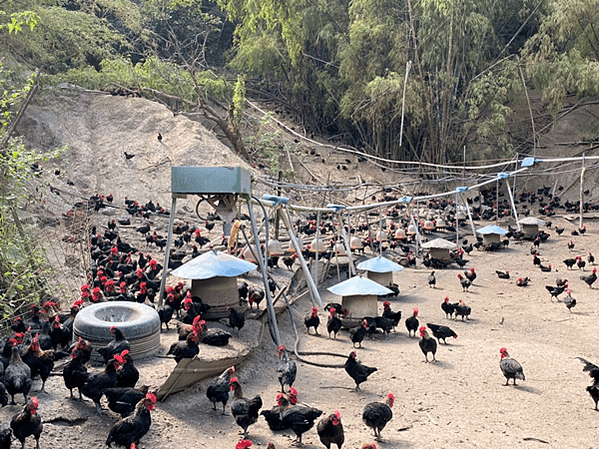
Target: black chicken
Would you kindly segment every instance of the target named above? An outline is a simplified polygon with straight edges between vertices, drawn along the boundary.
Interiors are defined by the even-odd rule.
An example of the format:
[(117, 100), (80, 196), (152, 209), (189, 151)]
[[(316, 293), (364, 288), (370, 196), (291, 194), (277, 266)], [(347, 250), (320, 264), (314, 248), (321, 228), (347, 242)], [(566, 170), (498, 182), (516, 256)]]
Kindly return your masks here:
[(258, 395), (251, 399), (247, 399), (243, 395), (242, 389), (237, 378), (230, 378), (230, 389), (234, 392), (233, 396), (234, 398), (231, 404), (231, 412), (236, 421), (237, 425), (243, 429), (244, 438), (247, 438), (248, 430), (247, 432), (248, 427), (256, 422), (259, 416), (259, 411), (262, 406), (262, 398)]
[(359, 326), (350, 329), (350, 339), (352, 342), (352, 346), (355, 347), (355, 344), (358, 343), (360, 348), (362, 347), (361, 344), (365, 337), (368, 331), (368, 324), (367, 320), (362, 320)]
[(352, 351), (349, 355), (344, 365), (344, 368), (347, 373), (354, 381), (356, 385), (355, 389), (356, 391), (360, 390), (360, 384), (366, 381), (370, 375), (374, 372), (378, 370), (376, 367), (369, 367), (362, 364), (356, 359), (356, 352)]
[(297, 375), (297, 367), (296, 362), (290, 359), (285, 347), (281, 345), (278, 350), (280, 361), (277, 368), (277, 373), (278, 377), (281, 387), (281, 392), (285, 393), (285, 385), (292, 387)]
[(208, 385), (206, 391), (206, 395), (213, 405), (213, 410), (216, 410), (216, 403), (218, 402), (222, 403), (223, 409), (222, 415), (225, 415), (225, 408), (229, 398), (231, 376), (235, 373), (235, 367), (231, 366), (224, 371), (220, 376), (211, 380)]
[(419, 324), (419, 322), (417, 318), (419, 312), (419, 308), (413, 308), (413, 314), (405, 320), (405, 325), (408, 331), (408, 333), (410, 337), (415, 336), (415, 334), (418, 328)]
[(436, 284), (436, 282), (435, 271), (432, 271), (430, 275), (428, 277), (428, 282), (429, 288), (435, 288)]
[(189, 333), (185, 342), (176, 342), (171, 345), (166, 355), (173, 355), (178, 364), (183, 358), (192, 358), (199, 354), (200, 350), (197, 342), (198, 338), (196, 331)]
[(97, 351), (103, 358), (106, 365), (110, 359), (111, 360), (115, 354), (120, 354), (124, 350), (130, 350), (130, 343), (125, 337), (123, 333), (119, 328), (113, 326), (109, 329), (114, 338), (105, 346), (97, 348)]
[(392, 409), (395, 397), (392, 393), (389, 393), (385, 403), (375, 402), (368, 403), (364, 408), (362, 418), (364, 423), (373, 430), (375, 436), (377, 441), (381, 441), (381, 432), (385, 427), (388, 422), (392, 419), (393, 415)]
[(509, 383), (509, 379), (513, 379), (513, 384), (516, 385), (516, 379), (525, 380), (523, 369), (519, 362), (509, 356), (506, 348), (501, 348), (500, 351), (501, 356), (500, 365), (501, 370), (503, 374), (506, 378), (506, 387)]
[(428, 334), (426, 327), (423, 326), (419, 328), (421, 340), (419, 341), (419, 345), (421, 350), (425, 356), (426, 363), (428, 363), (428, 353), (430, 352), (432, 355), (432, 361), (436, 362), (435, 356), (437, 348), (437, 342), (432, 338)]
[(144, 385), (138, 389), (127, 387), (117, 387), (104, 389), (103, 393), (108, 402), (108, 408), (112, 411), (121, 415), (122, 419), (132, 414), (135, 410), (136, 406), (141, 400), (145, 398), (148, 391), (148, 387)]
[(233, 307), (227, 307), (228, 313), (229, 311), (228, 322), (229, 326), (234, 329), (237, 328), (238, 330), (237, 335), (239, 336), (240, 329), (244, 327), (245, 321), (245, 316), (241, 313), (237, 312)]
[(444, 302), (442, 302), (441, 307), (444, 312), (445, 312), (446, 316), (446, 318), (452, 318), (453, 315), (455, 310), (454, 305), (449, 302), (449, 296), (444, 297)]
[(320, 420), (317, 425), (317, 432), (322, 443), (327, 449), (329, 449), (333, 443), (337, 446), (337, 449), (341, 449), (344, 443), (344, 432), (339, 411), (336, 411), (328, 416)]
[(117, 387), (122, 388), (134, 388), (137, 383), (140, 375), (138, 370), (135, 366), (132, 358), (128, 350), (124, 350), (119, 354), (117, 354), (113, 357), (120, 363), (120, 368), (117, 373)]
[(113, 425), (110, 431), (105, 444), (110, 448), (112, 443), (128, 448), (134, 444), (136, 448), (141, 438), (146, 435), (150, 428), (151, 424), (151, 416), (150, 412), (154, 409), (156, 402), (156, 396), (149, 391), (144, 398), (140, 400), (136, 406), (134, 415), (124, 418)]
[(314, 421), (323, 413), (322, 411), (312, 407), (294, 404), (296, 397), (292, 396), (292, 406), (284, 409), (281, 413), (281, 421), (289, 427), (296, 435), (296, 441), (300, 446), (302, 443), (302, 435), (314, 426)]
[(172, 319), (174, 311), (173, 307), (172, 307), (168, 304), (164, 304), (158, 308), (157, 312), (159, 316), (161, 324), (161, 331), (162, 329), (162, 324), (165, 324), (166, 328), (166, 330), (169, 330), (169, 323)]
[(332, 333), (335, 339), (339, 330), (341, 329), (342, 325), (341, 319), (337, 315), (337, 311), (333, 306), (329, 311), (330, 315), (327, 321), (327, 332), (330, 339)]
[(290, 407), (290, 404), (284, 393), (277, 393), (277, 405), (268, 410), (263, 410), (259, 413), (265, 418), (269, 427), (272, 431), (276, 431), (288, 429), (289, 427), (288, 423), (284, 423), (281, 418), (281, 414), (285, 409)]
[(563, 293), (566, 289), (568, 285), (567, 282), (565, 285), (561, 287), (557, 286), (553, 286), (547, 285), (545, 287), (547, 291), (551, 294), (551, 301), (555, 296), (556, 300), (559, 300), (559, 295)]
[(389, 301), (385, 301), (383, 304), (383, 308), (384, 308), (382, 315), (384, 317), (392, 320), (394, 324), (393, 328), (395, 328), (401, 319), (401, 315), (402, 315), (401, 311), (394, 312), (391, 308), (390, 303)]
[(572, 308), (577, 305), (577, 300), (571, 296), (571, 292), (568, 288), (566, 291), (567, 295), (563, 300), (564, 303), (570, 312), (572, 312)]
[(70, 399), (74, 399), (73, 393), (73, 389), (76, 388), (79, 390), (79, 400), (83, 401), (81, 393), (81, 388), (86, 381), (88, 377), (87, 369), (82, 362), (82, 354), (81, 350), (75, 348), (71, 355), (71, 359), (67, 365), (63, 368), (63, 378), (66, 388), (70, 390)]
[(115, 359), (111, 359), (102, 372), (89, 375), (87, 379), (83, 384), (79, 390), (81, 394), (89, 398), (93, 401), (100, 416), (102, 416), (102, 408), (100, 402), (103, 392), (107, 388), (112, 388), (116, 387), (117, 379), (117, 370), (120, 369), (120, 364)]
[(505, 272), (500, 270), (496, 270), (496, 275), (497, 273), (498, 278), (503, 279), (510, 279), (510, 277), (509, 270), (505, 270)]
[(581, 275), (579, 279), (583, 280), (591, 289), (593, 284), (597, 279), (597, 267), (593, 267), (592, 273), (589, 275)]
[(32, 436), (36, 439), (36, 448), (39, 449), (39, 441), (43, 428), (42, 420), (38, 413), (39, 403), (37, 397), (32, 397), (26, 404), (22, 412), (15, 414), (11, 420), (10, 424), (14, 437), (22, 443), (22, 449), (25, 449), (25, 441), (27, 437)]
[(589, 376), (593, 379), (592, 385), (588, 386), (587, 390), (589, 394), (595, 403), (595, 410), (599, 411), (598, 407), (599, 399), (599, 366), (592, 363), (581, 357), (577, 357), (575, 358), (580, 361), (585, 365), (582, 372), (588, 372)]
[(9, 428), (7, 428), (0, 431), (0, 449), (11, 449), (12, 437), (12, 430)]
[(320, 320), (318, 316), (318, 309), (315, 307), (313, 307), (310, 313), (305, 316), (304, 321), (308, 334), (310, 334), (310, 328), (314, 327), (315, 333), (317, 336), (318, 334), (318, 327), (320, 323)]
[(525, 278), (519, 277), (517, 280), (516, 285), (520, 287), (526, 287), (530, 281), (530, 278), (528, 277), (523, 277)]
[(28, 401), (28, 394), (32, 385), (31, 374), (31, 370), (28, 365), (24, 363), (19, 355), (18, 347), (15, 345), (11, 348), (12, 353), (10, 361), (4, 372), (4, 383), (7, 391), (11, 396), (11, 405), (16, 405), (14, 399), (14, 395), (18, 393), (22, 393), (26, 404)]
[(468, 291), (468, 289), (471, 285), (471, 281), (467, 278), (458, 273), (457, 276), (459, 280), (461, 285), (464, 292)]
[(462, 316), (462, 320), (463, 322), (464, 318), (468, 319), (468, 318), (471, 313), (471, 307), (465, 304), (466, 303), (462, 300), (461, 300), (457, 303), (453, 304), (455, 312), (455, 318), (456, 320), (458, 316)]
[(453, 337), (454, 339), (459, 336), (451, 329), (448, 326), (438, 325), (431, 323), (427, 323), (427, 327), (431, 329), (433, 336), (439, 340), (439, 341), (443, 340), (443, 343), (446, 344), (446, 338)]

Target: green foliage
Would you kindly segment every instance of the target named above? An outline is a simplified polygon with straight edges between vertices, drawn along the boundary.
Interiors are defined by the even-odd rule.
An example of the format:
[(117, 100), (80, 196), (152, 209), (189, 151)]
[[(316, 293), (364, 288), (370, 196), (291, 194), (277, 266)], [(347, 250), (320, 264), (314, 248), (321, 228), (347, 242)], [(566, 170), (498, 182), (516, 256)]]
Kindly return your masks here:
[(534, 82), (536, 87), (542, 90), (544, 99), (555, 116), (562, 108), (565, 95), (569, 92), (582, 96), (587, 95), (592, 96), (599, 95), (599, 0), (578, 0), (568, 1), (560, 0), (554, 2), (552, 11), (542, 23), (539, 32), (528, 41), (524, 50), (527, 72)]

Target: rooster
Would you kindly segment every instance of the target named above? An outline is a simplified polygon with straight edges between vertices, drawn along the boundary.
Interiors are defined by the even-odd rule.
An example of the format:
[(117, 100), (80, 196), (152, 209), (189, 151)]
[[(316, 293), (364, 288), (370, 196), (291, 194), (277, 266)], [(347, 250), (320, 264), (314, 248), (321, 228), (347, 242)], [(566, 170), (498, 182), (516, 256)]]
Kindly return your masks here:
[(108, 408), (112, 411), (121, 415), (122, 419), (132, 414), (135, 410), (137, 404), (145, 397), (148, 392), (148, 387), (144, 385), (138, 389), (130, 387), (124, 387), (106, 388), (103, 392), (108, 402)]
[(344, 365), (344, 368), (348, 375), (353, 379), (356, 385), (355, 391), (360, 391), (360, 384), (366, 381), (370, 375), (378, 370), (376, 367), (369, 367), (362, 364), (356, 359), (356, 352), (352, 351), (349, 355)]
[(408, 333), (410, 337), (415, 336), (417, 330), (419, 325), (419, 322), (417, 318), (419, 312), (419, 308), (413, 308), (413, 314), (405, 320), (405, 325), (408, 331)]
[(468, 271), (464, 271), (464, 276), (469, 280), (472, 285), (477, 276), (474, 266)]
[(435, 354), (437, 349), (437, 343), (434, 339), (429, 336), (425, 326), (419, 328), (421, 340), (419, 341), (419, 345), (421, 350), (425, 356), (426, 363), (428, 363), (428, 353), (430, 352), (432, 355), (432, 361), (436, 362)]
[(428, 277), (428, 282), (429, 288), (435, 288), (436, 284), (436, 282), (435, 271), (432, 271), (430, 275)]
[(513, 379), (513, 384), (516, 385), (516, 379), (525, 380), (525, 376), (523, 372), (523, 369), (519, 362), (509, 356), (506, 348), (501, 348), (500, 351), (501, 356), (500, 365), (501, 370), (503, 374), (506, 378), (506, 387), (509, 383), (509, 379)]
[(560, 287), (558, 286), (554, 286), (546, 285), (545, 287), (547, 291), (551, 294), (551, 300), (555, 297), (557, 301), (559, 296), (559, 295), (563, 293), (566, 289), (568, 286), (567, 282), (565, 285)]
[(582, 280), (590, 287), (588, 288), (592, 288), (592, 284), (597, 280), (597, 267), (593, 267), (593, 269), (591, 275), (581, 275), (580, 278)]
[(377, 441), (381, 441), (381, 432), (385, 427), (388, 422), (392, 419), (393, 415), (392, 409), (395, 397), (392, 393), (389, 393), (385, 403), (375, 402), (368, 403), (364, 408), (362, 416), (363, 422), (372, 429), (377, 440)]
[(150, 428), (151, 424), (151, 416), (150, 412), (154, 409), (156, 402), (156, 397), (152, 392), (148, 392), (144, 398), (137, 403), (134, 415), (124, 418), (113, 425), (110, 431), (105, 444), (110, 448), (112, 443), (129, 448), (133, 445), (137, 447), (142, 437), (146, 435)]
[(525, 278), (519, 277), (516, 283), (516, 285), (520, 287), (525, 287), (529, 285), (530, 279), (529, 277), (523, 277)]
[(318, 309), (315, 307), (313, 307), (310, 313), (305, 316), (304, 321), (307, 331), (308, 334), (310, 334), (310, 328), (314, 327), (315, 333), (316, 335), (320, 335), (318, 333), (318, 327), (320, 323), (320, 321), (318, 315)]
[(355, 347), (355, 344), (358, 343), (360, 348), (362, 347), (361, 344), (366, 335), (368, 331), (367, 326), (368, 328), (368, 323), (366, 319), (363, 319), (359, 326), (355, 327), (351, 329), (349, 335), (352, 342), (352, 346)]
[(592, 363), (581, 357), (577, 357), (575, 358), (584, 364), (583, 372), (588, 372), (589, 376), (593, 379), (592, 385), (588, 386), (587, 390), (595, 403), (595, 411), (599, 411), (598, 407), (599, 399), (599, 366)]
[(582, 256), (577, 256), (576, 258), (577, 262), (576, 263), (579, 269), (581, 269), (584, 271), (585, 271), (584, 269), (586, 265), (586, 261), (582, 260)]
[(291, 388), (296, 378), (297, 372), (297, 367), (296, 362), (290, 359), (285, 347), (281, 345), (278, 349), (279, 356), (280, 360), (279, 364), (277, 368), (277, 373), (278, 377), (281, 387), (281, 392), (285, 392), (284, 386), (287, 385)]
[(327, 327), (328, 337), (331, 338), (331, 332), (335, 339), (339, 330), (341, 329), (342, 323), (340, 319), (337, 315), (337, 311), (335, 307), (331, 307), (329, 311), (330, 315), (327, 321)]
[(327, 449), (330, 449), (331, 444), (336, 444), (337, 449), (341, 449), (344, 443), (344, 432), (339, 411), (336, 411), (328, 416), (320, 420), (317, 425), (317, 432), (322, 443)]
[(233, 307), (227, 307), (227, 311), (229, 312), (228, 321), (229, 326), (234, 329), (237, 328), (238, 330), (237, 334), (239, 337), (240, 330), (244, 327), (245, 321), (245, 316), (241, 313), (237, 312)]
[(79, 390), (81, 394), (93, 400), (93, 401), (100, 416), (102, 416), (102, 408), (100, 402), (104, 389), (116, 387), (117, 381), (117, 371), (120, 367), (119, 363), (113, 358), (105, 367), (104, 371), (90, 375), (87, 378)]
[(393, 321), (393, 327), (395, 328), (399, 322), (401, 318), (402, 312), (400, 311), (395, 312), (391, 309), (390, 302), (386, 300), (383, 304), (383, 308), (384, 308), (382, 315), (385, 318), (389, 319)]
[(287, 268), (287, 269), (291, 271), (295, 261), (298, 257), (297, 252), (289, 257), (285, 257), (282, 259), (284, 264)]
[(31, 370), (31, 376), (32, 378), (39, 374), (42, 381), (42, 386), (40, 390), (46, 393), (45, 388), (45, 383), (54, 367), (54, 362), (61, 354), (68, 355), (68, 354), (51, 350), (42, 351), (38, 340), (39, 334), (36, 334), (23, 356), (23, 362), (29, 366)]
[(468, 318), (471, 313), (471, 307), (466, 305), (464, 301), (461, 299), (458, 303), (454, 303), (455, 314), (455, 318), (456, 320), (458, 316), (462, 316), (462, 320), (463, 322), (464, 318), (468, 319)]
[(468, 291), (468, 289), (471, 285), (471, 281), (467, 278), (463, 277), (459, 272), (457, 276), (459, 280), (461, 285), (464, 292)]
[(497, 273), (498, 278), (503, 279), (510, 279), (510, 277), (509, 270), (504, 271), (506, 272), (500, 270), (496, 270), (496, 275)]
[(427, 323), (427, 327), (431, 329), (433, 336), (439, 340), (440, 342), (442, 339), (444, 344), (447, 344), (446, 338), (450, 337), (457, 338), (458, 336), (452, 329), (447, 326), (432, 324), (434, 323)]
[(568, 249), (571, 250), (575, 247), (575, 243), (571, 240), (570, 240), (567, 246), (568, 246)]
[(14, 415), (10, 423), (10, 426), (16, 439), (20, 441), (23, 449), (25, 448), (25, 441), (28, 436), (33, 436), (36, 441), (36, 448), (39, 449), (39, 441), (43, 428), (42, 420), (41, 419), (37, 412), (38, 411), (39, 403), (37, 397), (32, 397), (26, 404), (23, 411)]
[(166, 355), (172, 354), (174, 357), (176, 362), (178, 363), (184, 358), (192, 358), (198, 355), (200, 351), (198, 344), (198, 337), (197, 332), (193, 331), (189, 333), (185, 342), (176, 342), (171, 345)]
[(568, 288), (566, 291), (567, 295), (563, 300), (564, 303), (570, 312), (572, 312), (571, 309), (577, 304), (577, 300), (571, 296), (571, 292)]
[(247, 438), (249, 426), (257, 422), (259, 416), (258, 412), (262, 406), (262, 398), (258, 395), (251, 399), (248, 399), (243, 396), (243, 392), (237, 378), (230, 378), (230, 390), (234, 392), (233, 397), (234, 398), (231, 404), (231, 412), (236, 421), (237, 425), (243, 429), (243, 434), (244, 438)]
[(224, 371), (220, 376), (210, 381), (206, 390), (206, 395), (213, 405), (213, 410), (216, 410), (216, 403), (218, 402), (222, 403), (223, 407), (222, 415), (225, 415), (225, 408), (229, 398), (230, 382), (231, 377), (235, 372), (235, 367), (231, 366)]
[(446, 318), (452, 318), (453, 315), (455, 310), (454, 305), (449, 302), (450, 301), (449, 296), (446, 296), (441, 304), (441, 308), (445, 313), (446, 314)]
[(104, 360), (104, 362), (106, 365), (111, 358), (116, 354), (120, 354), (124, 350), (130, 350), (130, 343), (125, 337), (122, 331), (113, 325), (110, 329), (110, 331), (114, 338), (105, 346), (97, 348), (97, 352), (101, 354)]
[(314, 422), (323, 412), (315, 408), (301, 405), (297, 405), (297, 395), (293, 388), (289, 390), (293, 393), (289, 395), (289, 400), (293, 406), (282, 409), (281, 414), (281, 421), (289, 427), (296, 435), (296, 440), (299, 446), (302, 444), (302, 435), (314, 426)]

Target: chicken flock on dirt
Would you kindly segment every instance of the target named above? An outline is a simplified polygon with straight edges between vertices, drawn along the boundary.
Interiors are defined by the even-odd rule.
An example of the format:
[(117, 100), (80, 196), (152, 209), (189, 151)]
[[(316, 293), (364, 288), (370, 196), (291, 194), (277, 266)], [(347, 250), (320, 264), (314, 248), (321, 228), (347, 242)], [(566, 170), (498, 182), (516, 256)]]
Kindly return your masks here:
[[(101, 402), (104, 397), (109, 410), (120, 417), (110, 429), (106, 442), (108, 446), (136, 447), (151, 428), (151, 412), (156, 404), (156, 397), (147, 385), (138, 385), (140, 375), (130, 355), (131, 346), (117, 325), (110, 328), (114, 339), (105, 346), (93, 348), (84, 338), (73, 339), (73, 322), (80, 309), (94, 303), (117, 300), (138, 302), (155, 306), (164, 267), (147, 250), (152, 247), (162, 254), (167, 240), (157, 232), (149, 219), (152, 214), (168, 216), (170, 212), (150, 200), (144, 205), (126, 198), (125, 209), (132, 219), (144, 220), (136, 229), (145, 243), (137, 244), (127, 243), (119, 231), (122, 221), (109, 220), (103, 232), (92, 229), (90, 240), (91, 267), (87, 283), (81, 286), (81, 295), (63, 312), (57, 298), (43, 298), (42, 305), (34, 304), (28, 316), (16, 316), (11, 327), (14, 333), (6, 339), (2, 352), (3, 382), (0, 386), (0, 403), (16, 405), (15, 398), (23, 397), (24, 409), (10, 421), (10, 428), (0, 432), (0, 445), (14, 437), (23, 444), (26, 438), (34, 436), (38, 448), (43, 429), (38, 411), (44, 400), (29, 396), (35, 378), (40, 376), (42, 393), (56, 361), (68, 357), (61, 374), (73, 400), (91, 399), (99, 415), (104, 415)], [(278, 363), (272, 370), (281, 388), (271, 409), (265, 409), (255, 382), (250, 382), (247, 389), (255, 394), (245, 398), (236, 368), (231, 366), (209, 382), (205, 393), (215, 412), (219, 403), (225, 416), (228, 405), (234, 421), (241, 430), (243, 438), (237, 445), (241, 448), (251, 447), (250, 429), (262, 415), (272, 431), (291, 429), (298, 445), (303, 435), (315, 427), (321, 443), (328, 448), (335, 444), (340, 449), (346, 440), (340, 412), (336, 410), (323, 411), (299, 402), (294, 383), (299, 373), (294, 354), (281, 345), (278, 349)], [(238, 288), (239, 307), (228, 307), (227, 323), (233, 333), (209, 325), (201, 317), (211, 308), (184, 283), (167, 286), (163, 305), (155, 308), (168, 333), (174, 318), (179, 340), (171, 345), (167, 355), (172, 355), (177, 363), (183, 359), (197, 357), (203, 345), (227, 346), (230, 340), (238, 338), (247, 318), (245, 308), (252, 312), (264, 310), (265, 290), (276, 291), (278, 287), (272, 278), (264, 288), (242, 282)], [(428, 270), (427, 285), (434, 291), (445, 288), (436, 272), (454, 264), (461, 269), (469, 263), (462, 255), (477, 251), (500, 251), (511, 242), (521, 243), (527, 237), (520, 231), (511, 228), (501, 245), (487, 245), (479, 237), (475, 243), (465, 241), (445, 260), (418, 254), (413, 237), (397, 240), (395, 231), (406, 228), (411, 222), (401, 215), (399, 206), (393, 206), (387, 212), (386, 239), (379, 241), (371, 236), (372, 226), (364, 223), (347, 229), (351, 235), (364, 235), (355, 255), (364, 254), (364, 248), (378, 255), (379, 246), (404, 254), (396, 260), (405, 267), (418, 269), (420, 263)], [(342, 304), (332, 303), (325, 305), (327, 334), (361, 348), (378, 334), (400, 333), (396, 328), (402, 317), (402, 310), (393, 310), (392, 303), (400, 292), (396, 285), (388, 285), (394, 293), (384, 301), (382, 315), (358, 317), (350, 327), (343, 323), (352, 313)], [(221, 238), (212, 238), (215, 216), (197, 226), (181, 221), (174, 230), (175, 241), (167, 269), (173, 269), (199, 254), (203, 247), (222, 242)], [(418, 306), (404, 321), (408, 337), (419, 335), (418, 343), (427, 363), (446, 357), (447, 338), (457, 338), (456, 332), (444, 324), (430, 322), (420, 326)], [(473, 311), (466, 301), (473, 290), (483, 289), (475, 267), (470, 267), (457, 274), (462, 297), (452, 301), (447, 294), (440, 306), (446, 320), (469, 320)], [(586, 260), (574, 250), (584, 245), (571, 239), (564, 249), (563, 263), (569, 272), (578, 269), (580, 281), (592, 289), (597, 277), (594, 257), (589, 251)], [(393, 417), (394, 394), (389, 393), (385, 402), (370, 402), (363, 406), (362, 420), (380, 442), (381, 432)], [(361, 364), (354, 349), (348, 355), (343, 367), (358, 392), (371, 375), (376, 378), (378, 367)], [(294, 224), (301, 236), (333, 235), (336, 227), (332, 217), (324, 213), (319, 224), (314, 215)], [(552, 301), (563, 302), (571, 314), (578, 301), (571, 294), (572, 283), (558, 277), (555, 285), (545, 285)], [(551, 236), (540, 230), (532, 239), (533, 270), (548, 273), (555, 271), (551, 263), (542, 256), (543, 246)], [(500, 371), (508, 381), (525, 380), (523, 366), (501, 348)], [(599, 400), (599, 366), (579, 357), (594, 383), (586, 389), (597, 407)], [(498, 206), (488, 192), (472, 204), (473, 219), (490, 219), (489, 210), (479, 207), (484, 203), (492, 210)], [(320, 311), (315, 306), (303, 317), (308, 338), (319, 338)], [(499, 281), (525, 287), (532, 283), (532, 276), (510, 277), (510, 269), (493, 269)], [(278, 266), (278, 256), (268, 256), (268, 271), (292, 270), (300, 254), (282, 257), (284, 268)], [(92, 207), (96, 212), (111, 203), (107, 196), (95, 195), (86, 204), (74, 206), (73, 210)], [(336, 238), (332, 236), (319, 260), (330, 260), (335, 253)], [(99, 370), (87, 366), (93, 350), (103, 358), (104, 366)], [(430, 210), (447, 210), (447, 200), (430, 200)], [(553, 208), (561, 207), (558, 198), (552, 198), (552, 207), (539, 209), (539, 214), (551, 216)], [(519, 196), (518, 202), (530, 213), (531, 196)], [(454, 231), (458, 223), (451, 213), (447, 217), (447, 230)], [(307, 260), (314, 259), (314, 253), (308, 248), (300, 255)], [(584, 236), (588, 229), (584, 227), (572, 231), (572, 236)], [(365, 443), (362, 448), (376, 448), (375, 443)], [(418, 223), (421, 233), (425, 235), (424, 223)], [(238, 255), (241, 248), (232, 248)], [(507, 209), (503, 203), (500, 214)], [(77, 388), (78, 398), (72, 393)]]

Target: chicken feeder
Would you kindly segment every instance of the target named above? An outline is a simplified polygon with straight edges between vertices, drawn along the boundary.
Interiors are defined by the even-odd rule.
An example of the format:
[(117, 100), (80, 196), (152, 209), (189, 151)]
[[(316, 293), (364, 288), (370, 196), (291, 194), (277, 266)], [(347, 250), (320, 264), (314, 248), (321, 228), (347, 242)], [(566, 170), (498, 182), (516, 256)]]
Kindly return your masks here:
[(393, 272), (398, 271), (402, 271), (404, 267), (384, 257), (380, 256), (362, 262), (357, 265), (357, 269), (366, 271), (368, 278), (384, 286), (388, 286), (393, 284)]
[[(73, 329), (74, 339), (81, 337), (91, 343), (94, 348), (105, 346), (114, 338), (110, 330), (113, 325), (121, 330), (130, 344), (130, 354), (134, 360), (153, 355), (160, 348), (160, 334), (161, 324), (159, 316), (155, 309), (144, 304), (126, 301), (110, 301), (90, 305), (82, 308), (74, 320)], [(92, 361), (102, 363), (103, 359), (97, 351), (92, 351)]]
[(498, 226), (494, 225), (489, 225), (482, 228), (479, 228), (476, 232), (482, 235), (484, 244), (499, 243), (503, 235), (507, 234), (506, 230)]
[(340, 317), (343, 325), (348, 328), (355, 327), (359, 325), (364, 317), (375, 317), (378, 313), (378, 305), (377, 300), (378, 296), (392, 294), (392, 291), (376, 282), (364, 277), (356, 276), (333, 286), (328, 288), (329, 291), (342, 297), (341, 305), (348, 310), (348, 314)]
[(433, 258), (447, 262), (451, 260), (450, 250), (455, 249), (456, 245), (448, 240), (438, 238), (431, 241), (427, 242), (422, 245), (422, 248), (429, 250), (430, 256)]
[(234, 307), (239, 310), (239, 297), (237, 287), (237, 276), (257, 268), (255, 264), (249, 262), (219, 251), (210, 251), (195, 258), (173, 271), (172, 275), (192, 280), (191, 291), (192, 295), (199, 296), (205, 304), (209, 305), (210, 309), (201, 316), (204, 320), (217, 320), (228, 316), (227, 307)]
[(539, 232), (539, 227), (544, 225), (543, 221), (533, 217), (528, 217), (519, 221), (522, 228), (522, 232), (524, 233), (526, 238), (531, 239), (535, 237)]

